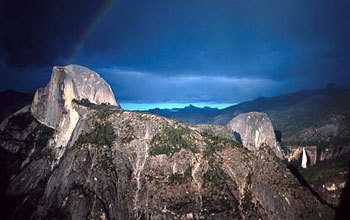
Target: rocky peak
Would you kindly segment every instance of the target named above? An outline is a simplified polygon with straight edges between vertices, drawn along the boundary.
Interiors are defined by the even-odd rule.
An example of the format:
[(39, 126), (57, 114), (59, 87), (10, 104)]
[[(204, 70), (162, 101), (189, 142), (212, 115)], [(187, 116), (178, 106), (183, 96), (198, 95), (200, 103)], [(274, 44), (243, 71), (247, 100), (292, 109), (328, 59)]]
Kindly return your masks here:
[(48, 85), (44, 88), (38, 89), (35, 94), (31, 109), (32, 114), (39, 122), (52, 128), (56, 129), (53, 146), (59, 150), (56, 155), (58, 159), (61, 157), (68, 143), (79, 120), (80, 116), (74, 107), (73, 100), (79, 100), (86, 99), (95, 104), (100, 104), (104, 103), (120, 107), (115, 98), (110, 86), (95, 72), (85, 67), (74, 65), (70, 65), (62, 67), (55, 66), (53, 69), (51, 79)]
[(276, 154), (280, 158), (284, 157), (283, 156), (282, 152), (276, 138), (271, 120), (265, 113), (257, 112), (252, 112), (248, 113), (241, 114), (233, 118), (227, 125), (230, 130), (234, 132), (237, 140), (242, 142), (243, 146), (247, 148), (252, 151), (256, 151), (258, 149), (263, 145), (269, 146)]
[(71, 103), (73, 99), (79, 100), (84, 99), (88, 99), (91, 103), (100, 104), (104, 103), (119, 106), (110, 87), (99, 75), (99, 74), (85, 67), (74, 65), (63, 66), (65, 67), (54, 66), (53, 69), (51, 79), (49, 83), (45, 88), (41, 88), (36, 91), (32, 105), (32, 114), (37, 120), (46, 125), (53, 128), (57, 128), (61, 119), (61, 115), (69, 113), (71, 109)]

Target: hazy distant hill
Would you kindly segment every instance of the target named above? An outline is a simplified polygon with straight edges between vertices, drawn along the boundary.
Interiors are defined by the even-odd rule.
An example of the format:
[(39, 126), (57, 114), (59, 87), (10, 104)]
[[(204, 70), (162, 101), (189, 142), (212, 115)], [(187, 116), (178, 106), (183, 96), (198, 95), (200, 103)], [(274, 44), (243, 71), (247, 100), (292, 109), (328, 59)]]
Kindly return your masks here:
[(1, 102), (0, 109), (0, 123), (5, 118), (13, 113), (17, 111), (26, 105), (31, 103), (33, 98), (33, 93), (24, 93), (18, 92), (11, 90), (8, 90), (0, 92), (0, 104)]
[(333, 139), (340, 135), (341, 138), (348, 137), (343, 141), (348, 141), (350, 126), (350, 88), (340, 86), (333, 84), (328, 84), (325, 88), (316, 90), (305, 90), (279, 96), (267, 98), (261, 97), (255, 100), (241, 103), (221, 110), (209, 108), (197, 108), (192, 106), (182, 109), (176, 109), (176, 111), (168, 110), (150, 110), (150, 112), (171, 118), (174, 118), (184, 122), (195, 124), (201, 123), (206, 124), (227, 124), (229, 120), (241, 113), (255, 111), (259, 111), (267, 113), (273, 122), (276, 131), (280, 131), (284, 141), (293, 142), (299, 141), (304, 142), (312, 142), (321, 140), (325, 141)]
[(214, 108), (206, 107), (202, 108), (196, 107), (192, 105), (190, 105), (183, 108), (165, 109), (161, 109), (157, 108), (148, 110), (147, 112), (154, 114), (160, 115), (165, 117), (172, 118), (188, 123), (193, 124), (208, 124), (212, 123), (211, 119), (215, 117), (217, 114), (219, 110), (218, 108)]

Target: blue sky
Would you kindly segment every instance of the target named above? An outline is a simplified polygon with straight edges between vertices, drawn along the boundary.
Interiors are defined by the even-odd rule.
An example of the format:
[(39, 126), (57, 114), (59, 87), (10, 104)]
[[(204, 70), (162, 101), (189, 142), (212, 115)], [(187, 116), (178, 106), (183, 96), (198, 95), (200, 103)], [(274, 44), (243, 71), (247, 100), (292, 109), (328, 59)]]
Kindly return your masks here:
[(64, 65), (72, 63), (86, 66), (98, 72), (111, 86), (122, 106), (135, 109), (147, 106), (154, 107), (194, 104), (200, 106), (204, 103), (214, 107), (221, 107), (263, 96), (273, 96), (302, 89), (320, 88), (331, 82), (349, 86), (350, 51), (350, 2), (343, 0), (334, 1), (322, 0), (299, 0), (282, 2), (278, 0), (188, 0), (169, 1), (159, 0), (94, 0), (87, 2), (80, 0), (63, 0), (58, 2), (53, 0), (28, 2), (23, 0), (16, 2), (10, 2), (0, 9), (0, 20), (3, 30), (0, 36), (0, 90), (11, 89), (31, 92), (49, 81), (52, 65)]

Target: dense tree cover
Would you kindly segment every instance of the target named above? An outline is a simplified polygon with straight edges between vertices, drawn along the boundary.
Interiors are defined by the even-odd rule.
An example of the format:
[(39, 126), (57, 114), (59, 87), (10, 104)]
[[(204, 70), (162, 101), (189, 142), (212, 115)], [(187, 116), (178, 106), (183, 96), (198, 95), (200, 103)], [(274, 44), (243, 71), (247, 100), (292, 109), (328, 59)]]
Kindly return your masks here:
[(94, 128), (91, 132), (84, 134), (81, 135), (78, 139), (76, 143), (76, 145), (80, 145), (85, 143), (89, 143), (99, 145), (97, 146), (102, 146), (107, 145), (105, 146), (110, 146), (115, 138), (115, 136), (112, 125), (109, 123), (95, 123)]

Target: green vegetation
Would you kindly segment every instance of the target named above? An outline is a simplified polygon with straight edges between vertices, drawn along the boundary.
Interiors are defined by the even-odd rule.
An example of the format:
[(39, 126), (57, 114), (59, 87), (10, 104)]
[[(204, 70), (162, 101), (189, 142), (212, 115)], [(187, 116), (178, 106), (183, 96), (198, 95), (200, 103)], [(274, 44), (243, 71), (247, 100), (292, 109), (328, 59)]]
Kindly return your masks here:
[(20, 128), (20, 129), (24, 129), (26, 128), (30, 125), (33, 120), (33, 119), (32, 115), (28, 113), (23, 113), (25, 114), (18, 114), (14, 116), (10, 117), (9, 122), (12, 125), (14, 125)]
[(98, 112), (97, 114), (100, 119), (105, 118), (118, 109), (117, 107), (109, 104), (103, 103), (99, 105), (92, 103), (87, 99), (83, 99), (79, 100), (73, 99), (73, 102), (79, 105), (87, 107), (94, 110), (98, 110)]
[(204, 173), (203, 178), (203, 187), (209, 190), (208, 196), (203, 196), (203, 204), (206, 206), (210, 206), (212, 210), (210, 211), (216, 212), (216, 211), (220, 212), (224, 210), (232, 210), (236, 199), (232, 195), (232, 190), (236, 187), (232, 183), (232, 179), (228, 175), (223, 169), (219, 163), (211, 159), (210, 158), (209, 164), (210, 166), (208, 170)]
[(210, 160), (210, 168), (204, 173), (203, 178), (203, 186), (213, 185), (216, 186), (221, 186), (225, 184), (226, 182), (231, 180), (230, 178), (225, 172), (217, 163), (212, 160)]
[(349, 154), (347, 154), (332, 160), (326, 160), (318, 162), (317, 164), (306, 169), (300, 168), (299, 171), (302, 175), (307, 181), (308, 182), (317, 186), (322, 186), (325, 182), (339, 178), (339, 174), (341, 173), (345, 173), (345, 175), (348, 171), (350, 159)]
[(246, 185), (249, 186), (250, 186), (252, 182), (251, 179), (252, 173), (249, 172), (246, 178)]
[[(275, 130), (281, 130), (283, 138), (290, 137), (306, 128), (315, 126), (316, 127), (323, 125), (327, 121), (331, 120), (332, 116), (337, 114), (349, 116), (350, 101), (350, 97), (347, 93), (343, 95), (319, 95), (311, 97), (299, 102), (296, 104), (280, 110), (275, 114), (269, 114), (273, 123)], [(271, 110), (265, 110), (265, 112), (269, 112)]]
[(225, 148), (226, 147), (233, 147), (231, 148), (237, 147), (241, 147), (241, 144), (234, 140), (233, 140), (226, 138), (221, 137), (216, 135), (212, 132), (208, 131), (205, 131), (200, 134), (205, 138), (205, 142), (208, 144), (203, 152), (204, 157), (208, 158), (210, 156), (216, 151), (219, 150), (219, 151)]
[(251, 188), (252, 181), (251, 180), (252, 173), (248, 173), (247, 177), (246, 178), (246, 182), (244, 190), (244, 196), (241, 201), (242, 206), (243, 210), (250, 210), (255, 212), (259, 212), (258, 211), (259, 202), (257, 201), (253, 202), (253, 198), (254, 196), (252, 195)]
[(112, 160), (112, 155), (111, 148), (110, 146), (106, 148), (100, 148), (95, 158), (96, 158), (96, 163), (95, 168), (101, 169), (105, 172), (107, 176), (114, 176), (116, 179), (116, 175), (117, 176), (115, 172), (116, 169), (114, 164)]
[(128, 123), (124, 123), (122, 127), (121, 126), (122, 135), (123, 136), (119, 137), (122, 143), (129, 143), (136, 138), (134, 134), (135, 134), (135, 131), (133, 127), (129, 124)]
[(182, 197), (175, 196), (171, 198), (167, 199), (167, 201), (166, 201), (169, 205), (168, 209), (171, 210), (182, 213), (187, 213), (191, 210), (193, 210), (194, 206), (196, 203), (196, 196), (191, 192), (187, 193), (180, 196)]
[(50, 157), (54, 158), (53, 157), (51, 150), (48, 148), (46, 148), (47, 145), (49, 140), (53, 135), (54, 131), (55, 130), (51, 128), (41, 124), (39, 124), (37, 132), (37, 136), (35, 140), (35, 147), (36, 145), (35, 151), (33, 155), (34, 158)]
[(191, 177), (192, 169), (191, 167), (188, 167), (185, 172), (184, 174), (177, 173), (171, 174), (169, 178), (169, 183), (172, 184), (180, 184), (184, 183), (187, 179)]
[(151, 146), (152, 146), (150, 154), (153, 155), (158, 155), (165, 154), (168, 156), (172, 156), (175, 152), (179, 152), (182, 149), (187, 149), (193, 151), (191, 152), (196, 152), (196, 149), (193, 148), (190, 141), (188, 141), (190, 134), (191, 131), (187, 128), (180, 127), (178, 128), (167, 128), (163, 131), (159, 133), (154, 136), (151, 142)]
[(244, 196), (242, 200), (242, 206), (244, 210), (252, 210), (254, 208), (254, 204), (252, 203), (253, 197), (250, 190), (246, 188), (244, 192)]
[(42, 148), (46, 146), (48, 142), (48, 141), (52, 136), (54, 131), (55, 130), (51, 128), (41, 124), (39, 125), (38, 134), (38, 138), (36, 140), (35, 144), (37, 147)]
[(107, 123), (95, 123), (94, 128), (90, 133), (80, 135), (76, 143), (76, 145), (80, 145), (85, 143), (89, 143), (98, 145), (99, 146), (103, 146), (105, 145), (110, 146), (115, 138), (115, 134), (114, 134), (112, 125), (110, 123), (106, 122)]
[(317, 148), (322, 149), (332, 147), (340, 146), (344, 146), (348, 145), (349, 141), (350, 141), (349, 138), (345, 137), (334, 137), (327, 141), (323, 140), (307, 141), (299, 141), (285, 142), (284, 141), (283, 146), (317, 146)]
[(101, 110), (109, 108), (114, 108), (116, 107), (109, 104), (105, 103), (100, 104), (100, 105), (92, 103), (87, 99), (83, 99), (79, 100), (73, 99), (73, 102), (77, 103), (76, 104), (91, 108), (92, 109)]
[(129, 143), (136, 138), (131, 134), (126, 136), (122, 138), (121, 137), (121, 142), (124, 143)]

